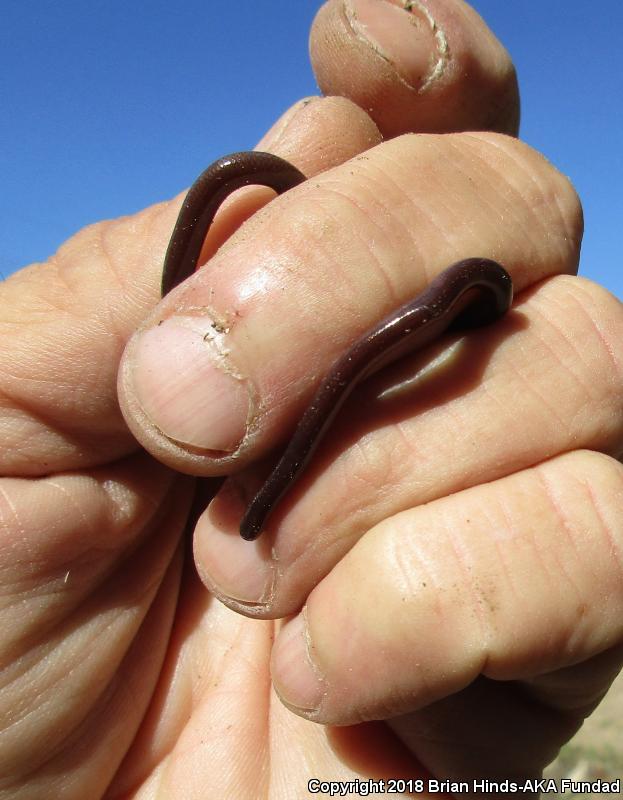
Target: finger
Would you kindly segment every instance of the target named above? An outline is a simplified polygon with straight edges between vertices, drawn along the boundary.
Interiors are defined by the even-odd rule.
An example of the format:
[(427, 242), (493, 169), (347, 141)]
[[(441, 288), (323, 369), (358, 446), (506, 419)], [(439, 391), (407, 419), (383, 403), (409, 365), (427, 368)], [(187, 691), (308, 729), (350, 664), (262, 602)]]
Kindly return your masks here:
[(623, 336), (623, 309), (619, 301), (594, 283), (560, 275), (521, 295), (512, 312), (494, 326), (441, 342), (433, 353), (420, 354), (371, 381), (354, 394), (305, 474), (270, 521), (276, 535), (268, 546), (251, 546), (231, 531), (244, 512), (244, 501), (258, 485), (253, 469), (230, 480), (199, 521), (195, 535), (195, 555), (207, 586), (227, 603), (254, 616), (284, 617), (300, 609), (310, 591), (368, 529), (397, 513), (542, 462), (558, 454), (583, 447), (618, 457), (623, 450), (623, 418), (620, 400), (623, 390), (623, 365), (618, 357), (618, 344)]
[(120, 395), (126, 417), (136, 436), (150, 451), (179, 470), (219, 475), (265, 453), (293, 425), (320, 376), (349, 341), (423, 289), (429, 277), (456, 259), (475, 254), (500, 259), (513, 275), (517, 291), (551, 273), (576, 271), (582, 220), (576, 196), (569, 183), (538, 155), (514, 139), (487, 134), (471, 135), (403, 137), (375, 148), (364, 157), (317, 177), (276, 200), (212, 259), (210, 270), (200, 271), (164, 299), (126, 349), (120, 373)]
[[(119, 359), (128, 338), (158, 301), (164, 255), (181, 202), (182, 196), (123, 219), (98, 223), (76, 234), (47, 262), (21, 270), (0, 285), (0, 334), (4, 343), (0, 357), (0, 429), (4, 441), (0, 453), (0, 474), (17, 476), (44, 475), (51, 472), (98, 465), (134, 452), (137, 446), (120, 413), (116, 389)], [(299, 143), (302, 167), (311, 175), (366, 149), (379, 136), (369, 118), (349, 101), (339, 98), (298, 104), (272, 135), (275, 149), (290, 157)], [(231, 216), (222, 230), (215, 229), (215, 244), (257, 206), (257, 198), (246, 196), (230, 207)]]
[(306, 176), (315, 175), (340, 164), (380, 143), (382, 139), (377, 127), (365, 111), (345, 97), (308, 97), (294, 104), (270, 129), (254, 149), (268, 151), (296, 164)]
[[(621, 668), (623, 648), (619, 647), (606, 651), (583, 663), (562, 669), (528, 682), (508, 682), (479, 678), (465, 689), (415, 712), (389, 720), (388, 725), (435, 777), (458, 780), (480, 780), (485, 776), (490, 780), (535, 779), (554, 760), (563, 745), (575, 734), (603, 696)], [(489, 795), (493, 787), (482, 786), (482, 796)], [(547, 691), (538, 691), (538, 684), (547, 685)], [(524, 794), (539, 796), (535, 791)]]
[[(0, 519), (3, 587), (0, 616), (3, 634), (0, 649), (3, 788), (19, 787), (24, 796), (40, 796), (40, 786), (53, 775), (73, 778), (78, 797), (102, 792), (121, 762), (148, 705), (164, 658), (176, 604), (181, 564), (180, 537), (185, 524), (194, 482), (172, 473), (142, 453), (116, 465), (86, 472), (29, 480), (6, 478), (0, 480)], [(81, 759), (76, 759), (76, 746), (81, 748)]]
[(342, 95), (348, 97), (368, 112), (386, 138), (409, 132), (445, 132), (465, 130), (489, 130), (516, 135), (519, 121), (519, 96), (515, 71), (508, 53), (472, 8), (460, 0), (330, 0), (319, 11), (311, 32), (310, 49), (314, 70), (321, 90), (328, 95)]
[[(382, 138), (378, 129), (367, 114), (350, 100), (340, 97), (310, 97), (296, 103), (276, 122), (254, 149), (270, 152), (296, 165), (303, 174), (309, 177), (343, 163), (352, 157), (380, 143)], [(205, 264), (225, 241), (249, 218), (260, 208), (274, 197), (272, 190), (262, 187), (246, 187), (235, 192), (225, 200), (209, 230), (199, 260), (199, 264)]]
[(383, 725), (371, 724), (338, 732), (295, 716), (280, 703), (270, 685), (270, 652), (274, 636), (274, 623), (249, 620), (229, 610), (209, 596), (191, 569), (184, 573), (175, 624), (156, 694), (155, 708), (166, 697), (166, 714), (148, 713), (108, 793), (112, 798), (149, 791), (155, 782), (163, 798), (217, 797), (222, 798), (292, 798), (292, 786), (304, 786), (315, 776), (330, 776), (332, 781), (356, 781), (365, 760), (365, 774), (387, 779), (420, 777), (421, 769), (403, 745)]
[(623, 532), (617, 510), (623, 497), (623, 467), (611, 458), (584, 451), (558, 457), (547, 463), (482, 486), (472, 488), (399, 515), (373, 528), (313, 591), (304, 610), (277, 640), (273, 656), (273, 676), (280, 695), (293, 709), (320, 722), (343, 723), (411, 712), (463, 689), (481, 675), (496, 681), (526, 681), (586, 660), (620, 643), (623, 637), (621, 575)]

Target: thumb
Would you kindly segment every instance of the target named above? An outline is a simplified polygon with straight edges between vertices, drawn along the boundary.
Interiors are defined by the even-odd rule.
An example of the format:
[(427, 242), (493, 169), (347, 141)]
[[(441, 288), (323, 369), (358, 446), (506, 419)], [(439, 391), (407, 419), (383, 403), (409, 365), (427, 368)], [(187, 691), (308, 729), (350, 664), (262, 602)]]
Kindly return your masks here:
[[(5, 445), (0, 450), (0, 474), (15, 476), (33, 476), (102, 464), (135, 451), (138, 447), (120, 412), (116, 387), (119, 362), (127, 340), (159, 301), (163, 257), (184, 195), (158, 204), (129, 217), (97, 223), (77, 233), (48, 261), (25, 268), (0, 284), (0, 336), (4, 345), (0, 350), (0, 427)], [(308, 175), (341, 162), (369, 146), (374, 127), (366, 115), (345, 99), (329, 98), (298, 103), (289, 111), (262, 144), (289, 159), (297, 147), (303, 154), (297, 163)], [(259, 189), (230, 203), (227, 224), (216, 226), (210, 245), (214, 248), (267, 198)], [(323, 146), (336, 139), (338, 130), (348, 128), (349, 136), (340, 138), (340, 148)]]

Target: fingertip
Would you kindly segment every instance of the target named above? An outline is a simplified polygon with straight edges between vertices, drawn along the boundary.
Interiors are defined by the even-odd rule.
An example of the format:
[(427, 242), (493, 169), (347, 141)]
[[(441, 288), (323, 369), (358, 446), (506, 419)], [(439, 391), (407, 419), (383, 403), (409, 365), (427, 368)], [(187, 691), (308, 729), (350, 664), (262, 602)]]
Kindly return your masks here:
[(271, 669), (275, 690), (284, 704), (297, 714), (309, 718), (317, 717), (326, 690), (325, 681), (313, 659), (313, 646), (308, 634), (304, 609), (303, 612), (285, 625), (282, 629), (273, 648)]
[(338, 96), (306, 98), (298, 102), (284, 114), (258, 143), (256, 149), (270, 151), (293, 163), (307, 176), (312, 176), (339, 165), (382, 142), (382, 136), (377, 126), (364, 109), (346, 97)]
[(347, 96), (367, 111), (386, 138), (409, 132), (452, 132), (464, 130), (489, 130), (516, 135), (519, 121), (519, 95), (515, 70), (509, 55), (476, 12), (460, 0), (330, 0), (319, 11), (311, 31), (310, 50), (315, 74), (323, 94)]

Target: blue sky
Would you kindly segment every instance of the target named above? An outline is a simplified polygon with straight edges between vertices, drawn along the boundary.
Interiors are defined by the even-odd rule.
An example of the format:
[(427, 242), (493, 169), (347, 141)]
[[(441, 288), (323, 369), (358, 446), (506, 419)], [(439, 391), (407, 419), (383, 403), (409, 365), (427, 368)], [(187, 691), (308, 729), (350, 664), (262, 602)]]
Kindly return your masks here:
[[(307, 54), (308, 29), (321, 0), (261, 0), (252, 4), (219, 0), (130, 3), (125, 0), (62, 0), (4, 0), (0, 32), (0, 179), (0, 276), (53, 253), (60, 243), (86, 223), (131, 212), (181, 191), (213, 159), (225, 153), (251, 147), (273, 120), (297, 98), (317, 92)], [(619, 267), (623, 221), (623, 170), (621, 116), (623, 70), (620, 63), (623, 23), (623, 4), (618, 0), (604, 0), (596, 5), (574, 0), (514, 0), (474, 0), (473, 5), (511, 52), (518, 69), (522, 94), (522, 138), (543, 153), (574, 182), (584, 202), (586, 225), (581, 271), (623, 298), (623, 271)]]

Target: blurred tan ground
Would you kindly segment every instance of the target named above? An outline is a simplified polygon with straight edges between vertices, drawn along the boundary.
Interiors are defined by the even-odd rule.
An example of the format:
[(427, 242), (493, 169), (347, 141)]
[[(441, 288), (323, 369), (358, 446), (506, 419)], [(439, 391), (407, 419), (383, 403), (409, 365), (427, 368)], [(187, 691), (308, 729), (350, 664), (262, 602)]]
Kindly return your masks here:
[[(573, 739), (564, 747), (559, 756), (546, 772), (546, 776), (557, 778), (568, 777), (574, 780), (587, 781), (599, 779), (611, 781), (620, 778), (623, 786), (623, 671), (614, 683), (606, 697), (594, 713), (585, 722), (583, 726)], [(594, 793), (576, 794), (565, 794), (566, 798), (580, 797), (589, 798), (621, 797), (623, 794), (598, 794)]]

